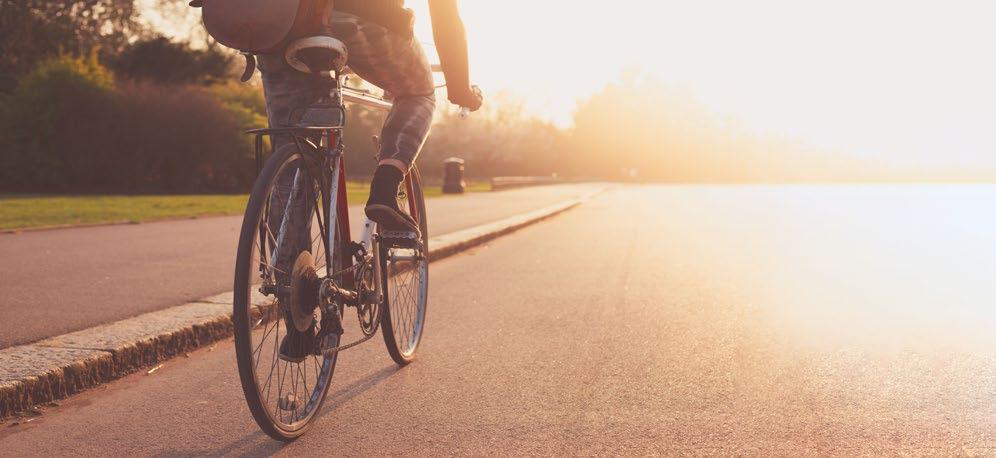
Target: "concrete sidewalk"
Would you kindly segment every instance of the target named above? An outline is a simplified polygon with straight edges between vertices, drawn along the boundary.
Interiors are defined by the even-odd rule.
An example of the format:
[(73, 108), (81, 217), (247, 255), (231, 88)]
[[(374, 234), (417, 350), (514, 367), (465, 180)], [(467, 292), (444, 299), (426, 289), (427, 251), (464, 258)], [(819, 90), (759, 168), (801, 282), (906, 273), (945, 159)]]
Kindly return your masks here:
[[(0, 317), (0, 348), (28, 343), (200, 299), (230, 289), (241, 216), (128, 225), (106, 226), (0, 235), (0, 279)], [(541, 208), (587, 194), (599, 186), (591, 184), (555, 186), (432, 199), (428, 201), (430, 237), (446, 234)], [(350, 212), (354, 231), (362, 222), (361, 208), (355, 206)]]

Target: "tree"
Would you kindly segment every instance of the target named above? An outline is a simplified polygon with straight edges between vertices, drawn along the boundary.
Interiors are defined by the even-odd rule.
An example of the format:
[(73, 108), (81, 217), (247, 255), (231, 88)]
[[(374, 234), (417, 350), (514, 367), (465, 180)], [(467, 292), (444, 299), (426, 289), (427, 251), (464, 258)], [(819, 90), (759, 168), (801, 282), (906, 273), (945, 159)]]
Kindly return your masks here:
[(112, 60), (112, 67), (120, 76), (136, 80), (145, 80), (163, 84), (208, 84), (227, 79), (230, 75), (232, 60), (230, 54), (220, 51), (216, 47), (195, 50), (185, 43), (176, 43), (164, 37), (159, 36), (140, 41), (130, 46), (118, 57)]
[(44, 61), (23, 79), (2, 105), (0, 114), (0, 187), (2, 192), (177, 193), (245, 191), (252, 182), (251, 138), (242, 131), (263, 124), (262, 99), (257, 88), (234, 84), (207, 88), (189, 85), (169, 86), (145, 83), (115, 82), (111, 73), (92, 55), (86, 59), (64, 55)]
[(137, 21), (138, 11), (134, 0), (0, 0), (0, 60), (0, 91), (8, 92), (14, 88), (18, 79), (33, 69), (38, 62), (62, 52), (77, 55), (88, 55), (91, 50), (98, 49), (107, 56), (121, 51), (130, 39), (143, 34), (143, 29)]
[(609, 85), (579, 105), (574, 117), (575, 125), (572, 135), (572, 155), (576, 174), (608, 178), (628, 178), (630, 170), (637, 170), (639, 179), (672, 182), (805, 182), (850, 179), (864, 166), (852, 157), (819, 150), (781, 137), (752, 135), (735, 123), (712, 114), (685, 92), (670, 87), (654, 79), (632, 74), (623, 77), (621, 82)]
[(468, 119), (460, 119), (455, 110), (443, 101), (438, 109), (440, 113), (420, 160), (430, 175), (439, 175), (439, 163), (447, 157), (456, 156), (467, 160), (467, 174), (474, 177), (490, 177), (506, 175), (549, 175), (555, 173), (563, 173), (567, 164), (563, 163), (567, 143), (565, 133), (554, 125), (528, 114), (521, 100), (508, 93), (500, 93), (492, 97), (480, 112), (475, 113)]

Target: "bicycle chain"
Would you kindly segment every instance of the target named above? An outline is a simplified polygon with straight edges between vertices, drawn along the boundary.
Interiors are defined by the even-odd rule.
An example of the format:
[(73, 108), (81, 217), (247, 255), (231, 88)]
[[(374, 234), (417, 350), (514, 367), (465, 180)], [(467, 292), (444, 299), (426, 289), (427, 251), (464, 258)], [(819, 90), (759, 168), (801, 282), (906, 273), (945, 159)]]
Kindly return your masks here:
[[(322, 350), (320, 354), (324, 357), (332, 357), (338, 353), (365, 343), (374, 337), (379, 329), (385, 312), (383, 306), (379, 306), (376, 318), (376, 321), (373, 327), (373, 331), (359, 340), (345, 345), (341, 345), (331, 348)], [(344, 269), (328, 277), (331, 278), (337, 277), (345, 273), (358, 270), (360, 267), (359, 263), (354, 265), (346, 269)], [(342, 318), (340, 315), (340, 328)]]
[[(335, 347), (328, 349), (322, 350), (321, 354), (324, 357), (331, 357), (340, 352), (355, 347), (364, 343), (368, 341), (373, 338), (376, 334), (375, 333), (364, 337), (358, 341), (348, 344)], [(378, 319), (377, 326), (379, 329), (380, 321), (380, 316), (383, 313), (378, 313)]]
[(359, 340), (348, 344), (342, 345), (320, 351), (323, 357), (331, 357), (340, 352), (360, 345), (368, 341), (374, 337), (379, 329), (383, 315), (383, 307), (379, 307), (374, 325), (373, 330), (370, 334), (365, 336)]
[[(379, 329), (382, 320), (384, 307), (378, 306), (378, 310), (375, 323), (374, 322), (373, 331), (359, 340), (348, 344), (342, 345), (327, 349), (321, 350), (321, 355), (324, 357), (332, 357), (338, 353), (365, 343), (374, 337)], [(359, 264), (355, 264), (350, 267), (337, 272), (332, 275), (328, 276), (328, 278), (335, 278), (349, 272), (355, 272), (362, 266)], [(340, 328), (342, 318), (343, 317), (339, 316), (340, 324)]]

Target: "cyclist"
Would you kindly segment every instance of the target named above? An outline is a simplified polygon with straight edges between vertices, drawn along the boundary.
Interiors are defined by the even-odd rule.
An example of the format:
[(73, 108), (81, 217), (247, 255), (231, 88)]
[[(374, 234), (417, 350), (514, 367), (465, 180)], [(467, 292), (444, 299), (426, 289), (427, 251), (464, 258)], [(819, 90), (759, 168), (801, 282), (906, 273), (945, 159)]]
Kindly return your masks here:
[[(326, 33), (344, 43), (348, 51), (348, 65), (356, 74), (393, 95), (393, 107), (383, 126), (378, 154), (379, 163), (370, 186), (370, 195), (365, 210), (367, 216), (385, 229), (418, 232), (416, 222), (398, 207), (397, 198), (400, 184), (412, 166), (428, 135), (435, 107), (435, 86), (427, 57), (413, 33), (414, 14), (403, 6), (403, 0), (335, 0), (329, 18), (325, 18)], [(456, 0), (428, 0), (434, 35), (451, 102), (471, 110), (478, 110), (483, 100), (480, 91), (470, 85), (467, 44), (464, 26), (459, 14)], [(263, 79), (269, 122), (272, 127), (292, 125), (301, 117), (302, 109), (311, 106), (327, 93), (327, 86), (319, 75), (302, 73), (290, 66), (282, 53), (260, 55), (259, 66)], [(280, 342), (279, 356), (286, 361), (298, 362), (314, 352), (316, 335), (314, 323), (308, 331), (300, 332), (287, 320), (287, 333)], [(296, 204), (291, 218), (293, 229), (288, 230), (287, 246), (307, 245), (309, 229), (299, 223), (310, 224), (308, 217), (300, 217), (309, 210)], [(279, 265), (290, 267), (297, 252), (285, 249), (286, 255), (274, 261)]]
[[(389, 230), (418, 230), (414, 221), (398, 208), (396, 197), (401, 183), (413, 164), (428, 134), (435, 107), (434, 84), (431, 68), (423, 50), (413, 33), (414, 16), (411, 10), (404, 8), (402, 0), (335, 0), (328, 31), (330, 35), (344, 42), (348, 50), (348, 65), (357, 75), (390, 93), (393, 98), (393, 107), (383, 126), (378, 156), (379, 162), (370, 187), (370, 195), (365, 210), (368, 217)], [(447, 86), (449, 101), (473, 111), (479, 109), (483, 100), (480, 91), (470, 85), (467, 44), (464, 25), (460, 17), (456, 0), (428, 0), (433, 32)], [(317, 76), (299, 72), (288, 65), (283, 54), (260, 56), (260, 63), (270, 124), (276, 126), (294, 123), (292, 116), (321, 97), (324, 86)]]

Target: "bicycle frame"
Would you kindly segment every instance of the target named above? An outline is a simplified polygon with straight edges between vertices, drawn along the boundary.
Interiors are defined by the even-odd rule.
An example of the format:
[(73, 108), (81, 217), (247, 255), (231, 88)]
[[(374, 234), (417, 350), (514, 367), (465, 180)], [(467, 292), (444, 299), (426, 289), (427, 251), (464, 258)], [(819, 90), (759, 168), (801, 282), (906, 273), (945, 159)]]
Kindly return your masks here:
[[(346, 110), (345, 102), (354, 103), (378, 110), (388, 111), (394, 106), (391, 102), (362, 91), (344, 87), (341, 75), (336, 75), (330, 89), (330, 97), (338, 106), (342, 113), (342, 122), (337, 126), (309, 126), (283, 127), (248, 130), (248, 134), (255, 135), (255, 158), (257, 175), (262, 169), (264, 152), (264, 136), (284, 135), (291, 137), (301, 151), (315, 150), (324, 167), (330, 168), (330, 175), (327, 206), (334, 202), (337, 217), (333, 218), (328, 213), (326, 220), (328, 259), (334, 259), (335, 250), (340, 250), (344, 253), (351, 253), (354, 249), (351, 232), (348, 208), (346, 170), (341, 139)], [(367, 217), (364, 222), (360, 240), (356, 242), (365, 253), (372, 253), (376, 224)], [(353, 255), (342, 256), (344, 263), (341, 267), (345, 272), (345, 283), (351, 283), (354, 279), (350, 268), (354, 266)], [(416, 221), (421, 219), (414, 201), (409, 199), (409, 212)], [(413, 195), (413, 183), (410, 175), (406, 175), (404, 182), (406, 194)], [(282, 240), (283, 228), (277, 238)], [(312, 141), (317, 137), (317, 144)], [(336, 241), (337, 236), (341, 239)]]
[[(256, 422), (269, 436), (286, 441), (303, 435), (326, 397), (340, 352), (355, 347), (380, 334), (392, 359), (401, 366), (411, 362), (422, 339), (428, 293), (428, 230), (421, 176), (414, 167), (405, 177), (397, 199), (419, 226), (414, 230), (395, 230), (392, 223), (380, 228), (366, 217), (357, 243), (351, 233), (343, 139), (347, 102), (379, 110), (393, 110), (393, 103), (366, 91), (344, 87), (345, 70), (313, 73), (321, 95), (278, 121), (285, 125), (247, 131), (254, 136), (257, 175), (243, 221), (236, 262), (233, 304), (233, 320), (239, 373), (246, 400)], [(360, 336), (351, 330), (348, 344), (344, 319), (349, 308), (354, 308)], [(327, 48), (345, 58), (344, 46), (329, 36), (312, 48)], [(255, 289), (267, 297), (265, 305), (253, 302)], [(292, 391), (284, 391), (284, 381), (289, 370)], [(304, 63), (290, 54), (287, 63)], [(275, 367), (280, 385), (271, 383)], [(259, 373), (260, 361), (270, 359)], [(272, 348), (262, 346), (272, 337)], [(303, 396), (298, 392), (299, 382), (303, 383)], [(309, 389), (308, 372), (314, 380)], [(271, 404), (271, 389), (277, 390)], [(272, 149), (265, 145), (269, 135)], [(304, 65), (307, 74), (312, 66)]]

